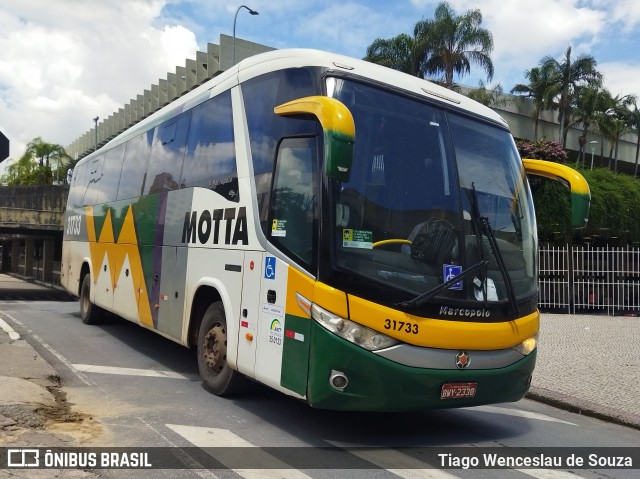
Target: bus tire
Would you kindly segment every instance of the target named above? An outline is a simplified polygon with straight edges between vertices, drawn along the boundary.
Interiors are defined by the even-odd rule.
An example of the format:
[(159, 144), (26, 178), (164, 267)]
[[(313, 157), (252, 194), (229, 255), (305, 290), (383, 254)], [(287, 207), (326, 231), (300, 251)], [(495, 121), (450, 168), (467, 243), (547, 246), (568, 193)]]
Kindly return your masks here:
[(227, 396), (239, 393), (244, 389), (247, 379), (240, 373), (231, 369), (227, 361), (227, 325), (222, 303), (218, 301), (210, 305), (203, 315), (199, 330), (197, 350), (199, 372), (204, 388), (217, 396)]
[(90, 274), (86, 274), (83, 279), (80, 294), (80, 312), (83, 323), (91, 325), (97, 324), (101, 321), (104, 311), (99, 307), (92, 303), (90, 299), (91, 283)]

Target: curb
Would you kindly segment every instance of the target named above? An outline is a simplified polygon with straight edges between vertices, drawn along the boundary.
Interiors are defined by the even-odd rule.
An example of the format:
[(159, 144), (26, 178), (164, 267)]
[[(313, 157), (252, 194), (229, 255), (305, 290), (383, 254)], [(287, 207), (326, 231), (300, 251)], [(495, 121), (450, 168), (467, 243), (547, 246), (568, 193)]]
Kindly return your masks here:
[(5, 331), (8, 335), (11, 341), (15, 341), (21, 339), (20, 335), (7, 323), (0, 317), (0, 328)]
[(543, 388), (531, 387), (525, 397), (529, 399), (577, 414), (597, 419), (635, 429), (640, 430), (640, 416), (633, 414), (629, 414), (622, 411), (570, 396)]

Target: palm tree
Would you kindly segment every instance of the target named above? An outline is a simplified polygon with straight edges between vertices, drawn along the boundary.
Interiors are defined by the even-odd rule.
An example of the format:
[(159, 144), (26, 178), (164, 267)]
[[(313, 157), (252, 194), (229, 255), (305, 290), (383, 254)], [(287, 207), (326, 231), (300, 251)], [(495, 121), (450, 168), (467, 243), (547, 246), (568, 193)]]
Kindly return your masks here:
[(638, 164), (640, 149), (640, 111), (638, 108), (637, 101), (635, 101), (633, 105), (633, 109), (631, 112), (631, 120), (632, 126), (636, 129), (636, 133), (637, 139), (635, 161), (634, 174), (634, 178), (638, 177), (637, 176), (638, 168)]
[(585, 149), (588, 131), (591, 125), (596, 123), (598, 115), (600, 111), (606, 110), (603, 106), (604, 99), (600, 85), (595, 83), (592, 85), (581, 86), (576, 89), (575, 110), (575, 123), (580, 123), (583, 129), (582, 134), (579, 138), (579, 152), (578, 163), (581, 162), (584, 166), (585, 156)]
[(427, 47), (428, 43), (425, 33), (416, 30), (413, 37), (406, 34), (402, 34), (390, 39), (377, 39), (368, 47), (364, 60), (381, 65), (415, 76), (424, 78), (424, 71), (422, 67), (427, 53)]
[(65, 160), (71, 160), (71, 158), (64, 149), (64, 147), (58, 144), (54, 144), (43, 141), (41, 137), (37, 137), (27, 144), (27, 148), (26, 153), (39, 159), (40, 166), (50, 165), (50, 160), (64, 161)]
[(550, 87), (549, 92), (552, 96), (557, 98), (557, 107), (559, 111), (559, 140), (562, 145), (566, 147), (566, 138), (567, 126), (570, 120), (572, 105), (575, 98), (575, 91), (578, 86), (601, 81), (602, 76), (596, 69), (597, 63), (594, 57), (590, 55), (581, 55), (574, 61), (571, 60), (571, 46), (567, 48), (563, 61), (559, 61), (549, 56), (545, 56), (540, 63), (541, 67), (544, 71), (544, 75), (548, 77), (550, 82)]
[(7, 174), (5, 179), (8, 185), (20, 185), (37, 184), (37, 173), (38, 165), (33, 161), (33, 157), (29, 154), (26, 153), (21, 156), (19, 160), (10, 164), (7, 169)]
[(467, 95), (470, 98), (488, 107), (503, 107), (508, 103), (504, 96), (502, 86), (498, 84), (491, 88), (487, 88), (484, 82), (480, 79), (479, 83), (479, 87), (470, 91)]
[(550, 107), (549, 94), (549, 88), (551, 83), (546, 75), (549, 72), (537, 67), (535, 67), (524, 72), (525, 79), (529, 80), (529, 84), (517, 84), (512, 88), (511, 93), (524, 94), (533, 100), (534, 106), (534, 116), (535, 120), (534, 135), (534, 140), (538, 139), (539, 118), (542, 111)]
[(615, 141), (615, 148), (614, 171), (617, 172), (619, 139), (625, 133), (631, 130), (633, 123), (633, 118), (629, 107), (636, 103), (636, 97), (633, 95), (616, 95), (614, 98), (614, 103), (613, 107), (605, 112), (608, 115), (612, 117), (613, 129)]
[(51, 170), (50, 165), (53, 160), (56, 164), (56, 173), (67, 164), (72, 159), (66, 152), (62, 145), (49, 143), (45, 142), (41, 137), (37, 137), (27, 144), (27, 148), (25, 154), (38, 159), (42, 174), (41, 183), (49, 182), (51, 178)]
[(426, 60), (424, 65), (426, 72), (433, 75), (444, 74), (444, 87), (452, 88), (454, 72), (460, 76), (470, 73), (471, 63), (476, 63), (486, 71), (488, 82), (493, 78), (494, 68), (490, 56), (493, 49), (493, 38), (491, 32), (481, 27), (482, 15), (479, 9), (470, 10), (461, 16), (457, 16), (448, 2), (441, 2), (436, 9), (433, 20), (422, 20), (416, 24), (416, 30), (429, 32), (431, 56)]

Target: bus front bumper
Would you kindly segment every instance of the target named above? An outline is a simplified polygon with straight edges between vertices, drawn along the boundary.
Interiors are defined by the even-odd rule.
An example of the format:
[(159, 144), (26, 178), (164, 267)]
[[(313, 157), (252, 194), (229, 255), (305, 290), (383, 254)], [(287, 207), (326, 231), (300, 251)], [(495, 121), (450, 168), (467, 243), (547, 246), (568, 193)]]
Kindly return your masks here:
[[(415, 411), (442, 408), (464, 407), (495, 403), (519, 401), (529, 389), (535, 364), (537, 350), (512, 365), (503, 368), (482, 370), (428, 369), (407, 366), (380, 357), (338, 337), (312, 321), (307, 399), (311, 406), (324, 409), (370, 411)], [(476, 383), (477, 387), (474, 397), (441, 399), (442, 386), (447, 383)], [(340, 372), (347, 380), (346, 386), (341, 391), (330, 384), (330, 378)], [(340, 385), (343, 381), (335, 381)]]

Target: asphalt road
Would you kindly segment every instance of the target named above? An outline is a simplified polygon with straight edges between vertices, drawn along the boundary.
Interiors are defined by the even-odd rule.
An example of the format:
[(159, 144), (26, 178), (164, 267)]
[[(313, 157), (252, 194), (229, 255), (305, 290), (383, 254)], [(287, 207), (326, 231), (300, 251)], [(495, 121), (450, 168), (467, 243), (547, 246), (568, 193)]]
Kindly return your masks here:
[[(166, 446), (180, 452), (180, 447), (212, 447), (231, 446), (236, 454), (247, 446), (289, 448), (277, 450), (249, 448), (241, 459), (246, 461), (255, 451), (284, 455), (269, 473), (274, 477), (311, 477), (319, 479), (339, 477), (368, 478), (531, 478), (559, 479), (600, 478), (637, 478), (638, 470), (630, 470), (589, 467), (581, 469), (493, 469), (465, 470), (453, 467), (447, 471), (417, 468), (416, 463), (422, 459), (418, 448), (441, 446), (453, 451), (461, 447), (525, 448), (529, 449), (544, 448), (615, 448), (598, 451), (618, 451), (623, 447), (640, 448), (640, 434), (637, 430), (571, 413), (528, 399), (517, 403), (458, 410), (446, 410), (407, 414), (354, 413), (313, 410), (303, 403), (256, 384), (242, 396), (228, 399), (212, 396), (201, 387), (194, 353), (149, 331), (114, 317), (100, 326), (85, 326), (80, 320), (77, 303), (44, 301), (0, 301), (0, 310), (14, 319), (13, 327), (49, 361), (61, 375), (68, 400), (76, 410), (87, 414), (93, 419), (68, 430), (82, 445), (105, 446)], [(206, 470), (191, 456), (183, 459), (191, 462), (191, 469), (142, 471), (103, 470), (99, 473), (108, 478), (133, 477), (265, 477), (266, 472), (232, 466), (238, 463), (228, 458), (231, 469)], [(295, 458), (311, 449), (307, 447), (348, 447), (347, 453), (328, 458), (318, 468), (308, 469)], [(372, 452), (369, 447), (382, 448)]]

